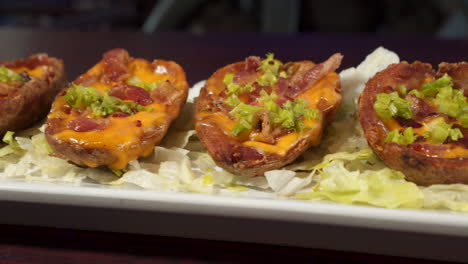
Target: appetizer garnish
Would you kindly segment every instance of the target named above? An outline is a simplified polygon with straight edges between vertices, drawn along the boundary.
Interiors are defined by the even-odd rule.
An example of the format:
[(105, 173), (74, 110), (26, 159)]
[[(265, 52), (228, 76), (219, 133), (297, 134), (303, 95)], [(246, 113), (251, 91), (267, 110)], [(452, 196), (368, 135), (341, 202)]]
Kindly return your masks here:
[(389, 167), (399, 170), (405, 174), (407, 179), (421, 185), (452, 183), (468, 183), (468, 103), (466, 95), (468, 95), (468, 63), (441, 63), (437, 73), (432, 69), (431, 65), (418, 62), (410, 64), (403, 62), (391, 66), (375, 75), (367, 84), (359, 100), (359, 113), (360, 121), (369, 144), (374, 151)]
[(49, 110), (53, 100), (56, 95), (66, 84), (66, 79), (63, 61), (55, 58), (50, 57), (46, 54), (35, 54), (26, 59), (22, 59), (8, 62), (0, 62), (0, 114), (2, 117), (0, 120), (0, 136), (4, 135), (6, 131), (13, 131), (26, 128), (44, 117)]
[(105, 53), (102, 60), (68, 86), (56, 99), (47, 120), (46, 137), (56, 155), (66, 159), (80, 166), (94, 167), (105, 165), (114, 170), (120, 170), (125, 168), (129, 161), (149, 155), (164, 136), (173, 120), (179, 115), (180, 111), (186, 100), (188, 89), (184, 70), (173, 61), (156, 60), (149, 62), (143, 59), (131, 58), (124, 49), (115, 49)]
[(245, 176), (263, 175), (265, 171), (280, 168), (293, 161), (308, 148), (319, 144), (324, 127), (334, 116), (341, 102), (339, 75), (334, 72), (341, 64), (342, 54), (335, 54), (323, 63), (317, 64), (310, 61), (290, 62), (285, 64), (274, 58), (274, 54), (268, 54), (265, 59), (252, 56), (243, 61), (228, 65), (215, 72), (208, 80), (196, 102), (196, 131), (201, 141), (217, 164), (231, 172)]

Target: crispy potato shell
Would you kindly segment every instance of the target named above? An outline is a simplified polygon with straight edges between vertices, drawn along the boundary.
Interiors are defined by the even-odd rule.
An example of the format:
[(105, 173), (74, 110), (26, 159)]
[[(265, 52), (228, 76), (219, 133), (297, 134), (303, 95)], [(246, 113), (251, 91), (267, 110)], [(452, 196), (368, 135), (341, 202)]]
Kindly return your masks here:
[[(196, 122), (195, 126), (198, 137), (217, 165), (234, 174), (250, 177), (262, 175), (267, 171), (281, 168), (293, 161), (311, 146), (317, 146), (320, 142), (325, 125), (333, 119), (341, 103), (340, 89), (341, 89), (339, 76), (334, 72), (327, 73), (318, 81), (307, 87), (294, 98), (301, 98), (315, 105), (319, 111), (318, 117), (313, 124), (313, 128), (303, 133), (293, 132), (283, 137), (278, 138), (276, 142), (271, 144), (262, 143), (263, 148), (257, 147), (258, 144), (244, 135), (233, 136), (230, 132), (235, 123), (223, 108), (219, 102), (224, 100), (226, 95), (221, 91), (224, 89), (223, 78), (227, 73), (240, 73), (246, 68), (246, 62), (238, 62), (226, 66), (216, 71), (207, 81), (206, 85), (201, 91), (196, 101)], [(291, 62), (285, 65), (294, 68), (300, 68), (300, 65), (309, 67), (316, 64), (309, 61)], [(286, 142), (286, 137), (294, 138)], [(287, 146), (280, 147), (283, 143)]]
[(0, 114), (2, 117), (0, 120), (0, 136), (2, 136), (8, 131), (17, 131), (29, 127), (46, 116), (54, 99), (57, 94), (67, 83), (63, 60), (51, 57), (44, 53), (33, 55), (26, 59), (22, 59), (15, 61), (5, 62), (1, 62), (0, 65), (4, 65), (18, 73), (27, 73), (28, 80), (19, 86), (14, 88), (9, 94), (4, 97), (0, 98)]
[(359, 98), (358, 109), (359, 118), (366, 138), (370, 146), (373, 150), (388, 167), (401, 171), (406, 177), (406, 179), (420, 185), (426, 186), (434, 184), (468, 183), (468, 157), (445, 158), (424, 154), (416, 151), (412, 148), (392, 142), (385, 143), (385, 139), (389, 131), (382, 121), (377, 115), (373, 107), (376, 100), (376, 95), (404, 84), (409, 90), (419, 88), (427, 79), (431, 79), (439, 77), (446, 73), (452, 77), (454, 81), (454, 87), (468, 91), (468, 63), (464, 62), (460, 63), (441, 63), (437, 73), (433, 70), (431, 65), (426, 63), (416, 62), (410, 64), (407, 62), (391, 65), (386, 69), (376, 74), (373, 78), (368, 81), (364, 90)]
[[(185, 103), (188, 93), (188, 85), (184, 70), (179, 65), (172, 61), (156, 60), (152, 62), (133, 58), (124, 49), (114, 49), (104, 54), (104, 58), (87, 72), (76, 79), (74, 83), (96, 88), (127, 101), (135, 102), (142, 101), (151, 111), (143, 110), (130, 115), (122, 113), (118, 113), (103, 117), (93, 117), (89, 109), (71, 109), (64, 98), (69, 87), (65, 88), (56, 99), (46, 122), (46, 138), (57, 156), (66, 159), (79, 166), (90, 167), (107, 166), (112, 169), (119, 170), (125, 168), (129, 161), (142, 157), (150, 155), (155, 147), (165, 135), (172, 121), (176, 119)], [(137, 76), (143, 80), (161, 82), (156, 89), (146, 92), (142, 88), (127, 84), (127, 79)], [(91, 121), (92, 129), (82, 129)], [(71, 125), (82, 122), (81, 126)]]

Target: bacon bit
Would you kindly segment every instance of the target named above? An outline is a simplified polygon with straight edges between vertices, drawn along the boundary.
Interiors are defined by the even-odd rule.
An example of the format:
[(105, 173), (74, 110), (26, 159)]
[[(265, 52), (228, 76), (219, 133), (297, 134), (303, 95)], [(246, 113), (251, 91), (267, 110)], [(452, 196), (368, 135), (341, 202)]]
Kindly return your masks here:
[(454, 84), (454, 88), (459, 89), (464, 89), (464, 95), (468, 97), (468, 63), (466, 62), (454, 63), (446, 63), (444, 62), (439, 65), (439, 71), (437, 75), (437, 77), (441, 77), (442, 76), (446, 73), (452, 77)]
[(60, 132), (66, 129), (62, 124), (63, 124), (63, 119), (61, 118), (48, 118), (47, 123), (46, 129), (46, 133), (51, 134), (55, 134)]
[(183, 92), (173, 86), (170, 82), (166, 81), (159, 84), (157, 89), (154, 89), (151, 93), (150, 97), (154, 102), (169, 105), (174, 103), (176, 99), (180, 97), (180, 93)]
[(266, 111), (261, 111), (256, 113), (257, 118), (261, 121), (258, 123), (260, 127), (259, 129), (261, 133), (263, 139), (265, 143), (273, 144), (276, 142), (274, 137), (271, 132), (272, 132), (272, 128), (270, 122), (268, 114)]
[(137, 120), (135, 121), (136, 127), (141, 127), (142, 125), (142, 124), (141, 120)]
[(413, 120), (418, 121), (423, 119), (433, 113), (437, 112), (437, 109), (427, 101), (420, 98), (412, 94), (408, 94), (405, 98), (405, 100), (409, 101), (411, 104), (411, 108), (413, 116)]
[(255, 71), (243, 70), (239, 70), (234, 76), (233, 82), (241, 86), (244, 86), (248, 84), (256, 82), (258, 79), (259, 73)]
[(128, 78), (129, 74), (126, 64), (130, 61), (130, 57), (127, 51), (120, 49), (114, 49), (107, 52), (103, 55), (103, 62), (106, 67), (105, 68), (104, 73), (101, 80), (105, 83), (109, 83), (112, 81), (118, 81), (123, 80)]
[(4, 62), (0, 63), (0, 65), (3, 65), (9, 68), (14, 68), (25, 67), (31, 69), (33, 69), (40, 66), (47, 65), (51, 62), (49, 62), (50, 59), (46, 53), (41, 53), (30, 56), (30, 57), (25, 59), (21, 59), (9, 62)]
[(249, 92), (243, 93), (238, 95), (240, 99), (248, 104), (251, 104), (257, 101), (260, 95), (261, 90), (265, 90), (267, 93), (271, 93), (271, 87), (267, 86), (262, 86), (257, 83), (252, 84), (255, 88), (255, 90), (251, 92)]
[(85, 86), (90, 86), (94, 83), (98, 81), (97, 76), (92, 75), (88, 74), (85, 74), (80, 76), (72, 83), (79, 84)]
[(72, 109), (73, 108), (69, 105), (67, 104), (65, 104), (61, 106), (60, 109), (62, 111), (66, 114), (70, 114)]
[(150, 94), (144, 89), (140, 87), (130, 85), (126, 84), (121, 84), (123, 85), (116, 86), (111, 89), (109, 93), (109, 95), (116, 97), (123, 100), (131, 100), (141, 105), (145, 106), (150, 104), (154, 101), (151, 98)]
[(430, 156), (441, 156), (446, 152), (450, 150), (450, 146), (443, 144), (439, 144), (421, 143), (417, 142), (419, 143), (414, 143), (409, 145), (410, 147), (411, 148), (417, 152), (422, 153), (425, 155)]
[(282, 94), (287, 94), (291, 97), (295, 97), (304, 91), (303, 90), (311, 86), (316, 82), (322, 78), (327, 74), (336, 70), (340, 66), (343, 56), (339, 53), (335, 53), (328, 59), (324, 62), (315, 65), (311, 64), (304, 65), (300, 65), (299, 69), (293, 74), (290, 80), (289, 86), (284, 90), (280, 91), (282, 96)]
[(70, 115), (75, 116), (80, 116), (84, 115), (89, 111), (86, 109), (76, 108), (72, 108), (70, 112)]
[(111, 113), (111, 117), (122, 118), (130, 116), (130, 114), (129, 113), (121, 112), (116, 112), (112, 114)]
[(256, 71), (261, 65), (261, 58), (257, 56), (250, 56), (245, 59), (245, 70), (248, 71)]
[[(288, 89), (288, 80), (286, 78), (280, 77), (279, 77), (277, 82), (276, 85), (275, 90), (278, 91), (277, 93), (279, 93), (280, 90), (281, 91), (286, 91), (284, 90)], [(283, 92), (281, 93), (284, 94)]]
[(98, 131), (105, 129), (106, 125), (105, 123), (90, 119), (82, 117), (78, 117), (78, 118), (71, 121), (67, 123), (67, 128), (77, 132)]

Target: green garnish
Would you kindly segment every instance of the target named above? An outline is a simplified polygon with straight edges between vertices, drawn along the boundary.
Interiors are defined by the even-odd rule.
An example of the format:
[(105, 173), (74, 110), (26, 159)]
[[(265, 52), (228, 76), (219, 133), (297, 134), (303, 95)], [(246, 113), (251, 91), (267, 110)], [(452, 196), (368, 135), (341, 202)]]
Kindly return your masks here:
[(434, 101), (438, 106), (438, 111), (452, 117), (457, 117), (461, 114), (464, 109), (468, 107), (468, 103), (466, 102), (466, 98), (463, 93), (464, 91), (461, 89), (454, 89), (451, 87), (447, 86), (441, 88), (437, 94)]
[(424, 96), (421, 91), (417, 90), (418, 89), (414, 89), (412, 90), (407, 94), (411, 94), (414, 95), (419, 98), (424, 98)]
[(264, 89), (260, 93), (259, 101), (263, 106), (261, 107), (248, 105), (241, 102), (238, 103), (235, 98), (239, 98), (231, 96), (225, 101), (228, 105), (232, 102), (237, 103), (236, 107), (230, 112), (237, 124), (231, 132), (232, 134), (236, 136), (243, 132), (251, 129), (257, 121), (254, 117), (255, 113), (262, 110), (266, 110), (271, 124), (282, 127), (286, 129), (294, 129), (299, 132), (303, 131), (306, 127), (302, 120), (299, 118), (303, 116), (307, 120), (312, 120), (317, 118), (318, 110), (313, 108), (308, 108), (305, 100), (297, 98), (295, 101), (286, 101), (281, 108), (276, 102), (278, 98), (277, 94), (273, 92), (269, 95)]
[(407, 119), (411, 119), (412, 117), (411, 105), (410, 102), (404, 99), (400, 98), (397, 92), (393, 92), (389, 94), (385, 93), (381, 93), (377, 95), (377, 99), (373, 107), (379, 117), (383, 120), (388, 119), (392, 117), (401, 117)]
[(421, 90), (422, 94), (426, 97), (431, 97), (438, 93), (441, 88), (446, 87), (452, 87), (453, 83), (452, 79), (448, 74), (444, 74), (444, 76), (434, 81), (423, 85)]
[[(307, 127), (300, 118), (302, 117), (306, 120), (311, 120), (316, 119), (319, 112), (315, 109), (307, 107), (308, 103), (302, 99), (296, 99), (293, 101), (286, 101), (281, 107), (276, 103), (278, 96), (274, 91), (269, 94), (264, 90), (260, 90), (260, 97), (258, 101), (262, 106), (255, 106), (246, 104), (241, 101), (237, 95), (241, 93), (254, 91), (255, 87), (252, 83), (242, 86), (234, 83), (234, 73), (229, 73), (224, 76), (223, 82), (227, 87), (227, 92), (228, 96), (224, 103), (229, 106), (235, 108), (230, 112), (237, 124), (230, 133), (236, 136), (253, 128), (258, 121), (255, 115), (258, 111), (266, 111), (271, 124), (275, 126), (279, 126), (286, 129), (294, 129), (300, 132)], [(288, 74), (284, 71), (279, 71), (282, 65), (281, 61), (274, 59), (274, 54), (270, 53), (262, 60), (261, 65), (257, 70), (263, 71), (256, 83), (262, 86), (272, 86), (277, 82), (278, 77), (287, 78)]]
[(281, 71), (279, 74), (279, 77), (284, 78), (288, 78), (289, 77), (287, 73), (285, 71)]
[(429, 139), (431, 143), (436, 144), (441, 144), (445, 142), (449, 136), (452, 141), (456, 141), (460, 138), (463, 138), (463, 135), (459, 128), (452, 128), (453, 124), (450, 124), (446, 123), (443, 117), (439, 117), (424, 125), (428, 128), (429, 132)]
[(126, 80), (127, 84), (139, 87), (144, 89), (148, 91), (151, 91), (157, 88), (159, 84), (163, 82), (162, 80), (154, 82), (146, 83), (137, 76), (131, 76), (127, 81)]
[(252, 129), (253, 125), (257, 120), (255, 118), (255, 113), (261, 110), (262, 109), (261, 107), (249, 105), (244, 103), (239, 103), (234, 109), (230, 111), (230, 115), (233, 116), (237, 124), (236, 125), (232, 130), (231, 133), (235, 136), (237, 136), (243, 132)]
[(23, 77), (20, 75), (4, 66), (0, 66), (0, 82), (20, 81), (23, 81)]
[(317, 118), (318, 110), (313, 108), (308, 108), (305, 100), (297, 98), (294, 102), (290, 101), (285, 102), (281, 108), (276, 102), (278, 98), (277, 94), (274, 91), (270, 94), (263, 90), (260, 93), (261, 96), (259, 100), (263, 105), (269, 112), (270, 121), (276, 125), (280, 125), (284, 128), (290, 129), (293, 128), (300, 132), (306, 127), (299, 118), (303, 115), (305, 120), (312, 120)]
[(114, 174), (120, 177), (125, 173), (123, 170), (110, 169)]
[(14, 140), (14, 136), (13, 138), (15, 132), (11, 131), (7, 131), (3, 138), (2, 139), (3, 142), (7, 144), (14, 150), (18, 150), (20, 149), (19, 145), (15, 139)]
[(241, 101), (238, 97), (237, 95), (233, 94), (231, 95), (223, 102), (227, 105), (231, 107), (236, 107), (239, 103), (240, 105)]
[(406, 96), (407, 92), (407, 87), (404, 85), (400, 85), (399, 88), (399, 90), (402, 96)]
[(389, 133), (385, 139), (385, 142), (394, 142), (398, 144), (405, 145), (411, 144), (412, 143), (416, 140), (417, 136), (418, 135), (414, 134), (412, 126), (404, 130), (402, 134), (397, 130), (394, 130)]
[(233, 82), (234, 78), (234, 74), (230, 73), (224, 76), (223, 82), (227, 87), (227, 93), (231, 95), (233, 94), (235, 95), (246, 92), (251, 92), (255, 90), (255, 87), (251, 84), (246, 84), (245, 86), (241, 86)]
[(280, 77), (286, 78), (287, 76), (286, 72), (282, 71), (280, 74), (279, 69), (282, 65), (281, 61), (274, 59), (274, 54), (272, 53), (268, 53), (265, 59), (261, 61), (262, 65), (257, 69), (263, 71), (263, 74), (259, 77), (258, 82), (260, 85), (265, 86), (270, 86), (274, 85), (277, 81), (279, 76)]
[(272, 119), (273, 123), (279, 124), (283, 127), (288, 129), (297, 128), (298, 131), (302, 131), (305, 127), (301, 120), (299, 120), (299, 117), (304, 116), (304, 118), (308, 120), (312, 120), (317, 118), (318, 110), (311, 108), (307, 108), (307, 102), (302, 99), (297, 99), (294, 101), (288, 101), (284, 103), (282, 108), (281, 108), (275, 113), (277, 117)]
[(468, 128), (468, 104), (467, 99), (464, 95), (464, 89), (453, 89), (453, 80), (448, 74), (444, 74), (442, 77), (432, 82), (424, 84), (421, 91), (415, 89), (410, 92), (410, 94), (414, 94), (421, 98), (426, 98), (433, 101), (438, 107), (438, 112), (442, 113), (459, 120), (464, 128)]
[(117, 112), (122, 112), (130, 114), (130, 115), (134, 114), (134, 109), (141, 111), (151, 111), (153, 108), (146, 107), (139, 104), (130, 102), (126, 102), (116, 97), (111, 96), (106, 93), (102, 95), (96, 88), (92, 87), (88, 87), (80, 85), (72, 84), (68, 90), (64, 98), (68, 104), (74, 108), (91, 107), (94, 116), (100, 117), (105, 116)]
[(276, 102), (278, 98), (278, 96), (274, 91), (270, 94), (268, 94), (265, 90), (261, 90), (260, 93), (261, 97), (259, 98), (259, 102), (269, 111), (274, 112), (278, 112), (280, 107), (279, 106)]

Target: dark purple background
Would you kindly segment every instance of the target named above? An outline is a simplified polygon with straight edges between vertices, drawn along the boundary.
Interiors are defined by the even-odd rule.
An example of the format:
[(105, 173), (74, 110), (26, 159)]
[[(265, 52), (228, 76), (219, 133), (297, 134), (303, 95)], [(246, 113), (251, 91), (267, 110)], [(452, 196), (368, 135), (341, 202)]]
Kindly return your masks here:
[(92, 32), (43, 32), (35, 30), (0, 29), (0, 60), (4, 60), (27, 56), (37, 52), (46, 52), (50, 55), (64, 59), (70, 80), (75, 78), (97, 62), (105, 51), (114, 48), (126, 48), (132, 56), (150, 59), (169, 59), (178, 62), (186, 71), (190, 84), (207, 78), (217, 69), (227, 64), (242, 60), (249, 55), (258, 55), (262, 56), (269, 52), (275, 53), (276, 57), (284, 61), (304, 60), (305, 59), (320, 62), (336, 52), (341, 52), (344, 56), (341, 69), (357, 65), (371, 52), (379, 46), (395, 51), (402, 60), (412, 61), (418, 60), (436, 65), (441, 61), (454, 62), (468, 60), (468, 40), (439, 40), (431, 38), (393, 37), (384, 37), (361, 33), (333, 34), (316, 33), (296, 35), (274, 34), (262, 35), (251, 33), (245, 33), (225, 34), (221, 33), (198, 36), (185, 33), (156, 33), (152, 35), (145, 35), (141, 33), (119, 32), (104, 32), (100, 33)]

